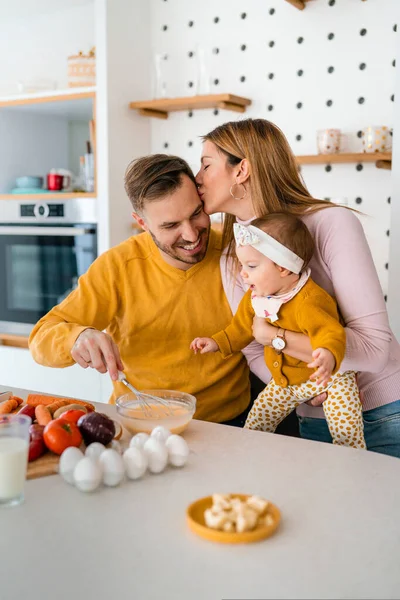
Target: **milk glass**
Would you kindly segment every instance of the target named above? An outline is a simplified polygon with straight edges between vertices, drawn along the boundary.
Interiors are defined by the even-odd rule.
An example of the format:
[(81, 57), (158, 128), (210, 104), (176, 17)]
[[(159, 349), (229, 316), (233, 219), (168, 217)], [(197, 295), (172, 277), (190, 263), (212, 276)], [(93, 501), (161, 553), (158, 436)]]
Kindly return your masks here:
[(31, 419), (25, 415), (0, 415), (0, 507), (16, 506), (24, 501), (24, 487), (26, 476), (28, 458), (29, 438), (29, 427), (31, 423)]

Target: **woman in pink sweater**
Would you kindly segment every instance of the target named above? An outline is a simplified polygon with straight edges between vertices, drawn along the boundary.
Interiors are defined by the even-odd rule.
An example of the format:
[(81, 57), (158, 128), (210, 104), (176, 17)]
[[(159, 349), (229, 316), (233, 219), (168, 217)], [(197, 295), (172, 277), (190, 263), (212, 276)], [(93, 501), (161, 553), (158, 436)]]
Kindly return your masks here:
[[(197, 175), (198, 189), (208, 214), (225, 213), (223, 236), (226, 250), (221, 262), (221, 272), (226, 294), (234, 314), (245, 291), (242, 280), (235, 275), (233, 222), (248, 224), (255, 218), (273, 212), (287, 211), (301, 217), (314, 238), (316, 249), (310, 264), (314, 281), (335, 297), (345, 324), (346, 336), (346, 352), (342, 369), (358, 371), (358, 383), (363, 404), (365, 439), (369, 450), (400, 457), (400, 347), (390, 328), (384, 298), (363, 229), (356, 215), (351, 211), (311, 197), (299, 174), (296, 162), (286, 138), (277, 126), (263, 119), (247, 119), (221, 125), (205, 136), (200, 170)], [(244, 350), (251, 370), (266, 384), (271, 378), (263, 359), (263, 345), (270, 345), (275, 332), (273, 327), (263, 319), (256, 318), (253, 327), (255, 341)], [(302, 438), (331, 442), (320, 399), (314, 401), (314, 406), (303, 405), (297, 410)], [(283, 352), (310, 364), (312, 350), (309, 338), (301, 333), (286, 331), (286, 346)], [(314, 366), (318, 369), (318, 362), (314, 360)]]

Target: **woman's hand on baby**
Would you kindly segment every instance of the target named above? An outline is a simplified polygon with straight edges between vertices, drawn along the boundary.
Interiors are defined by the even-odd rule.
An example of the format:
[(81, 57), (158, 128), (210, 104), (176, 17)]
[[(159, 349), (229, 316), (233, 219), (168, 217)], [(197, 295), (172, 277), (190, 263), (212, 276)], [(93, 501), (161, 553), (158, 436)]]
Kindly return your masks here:
[(327, 385), (329, 381), (336, 364), (335, 358), (329, 350), (325, 348), (319, 348), (312, 352), (313, 361), (307, 365), (311, 369), (316, 369), (316, 371), (310, 376), (310, 380), (315, 380), (318, 385)]
[(201, 354), (211, 352), (215, 352), (219, 350), (218, 345), (212, 338), (202, 337), (197, 337), (192, 341), (190, 345), (190, 349), (194, 351), (195, 355), (199, 350)]
[(253, 336), (258, 343), (264, 346), (270, 346), (272, 338), (276, 336), (277, 332), (277, 328), (266, 321), (263, 317), (259, 317), (255, 316), (253, 319), (253, 326), (252, 328)]

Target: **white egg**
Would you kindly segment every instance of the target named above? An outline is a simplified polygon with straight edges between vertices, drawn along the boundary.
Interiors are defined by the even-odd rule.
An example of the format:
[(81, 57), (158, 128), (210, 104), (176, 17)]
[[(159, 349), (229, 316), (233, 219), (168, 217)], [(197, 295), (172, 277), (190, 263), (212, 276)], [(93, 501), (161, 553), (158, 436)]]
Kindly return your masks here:
[(100, 485), (102, 478), (102, 471), (98, 463), (92, 459), (86, 456), (80, 460), (75, 467), (73, 475), (75, 484), (78, 489), (85, 492), (92, 492)]
[(143, 476), (147, 469), (148, 464), (148, 460), (146, 455), (142, 449), (135, 447), (130, 447), (124, 452), (123, 457), (126, 473), (128, 478), (134, 480), (138, 479)]
[(129, 445), (130, 447), (134, 447), (143, 448), (143, 447), (146, 442), (150, 437), (147, 433), (141, 432), (132, 437), (132, 438)]
[(150, 438), (144, 445), (143, 449), (147, 457), (148, 461), (148, 466), (149, 470), (153, 473), (158, 473), (162, 472), (165, 468), (168, 462), (168, 452), (166, 446), (162, 443), (154, 438)]
[(185, 465), (187, 461), (189, 454), (189, 448), (185, 440), (181, 436), (177, 435), (171, 435), (166, 442), (166, 447), (168, 451), (169, 463), (176, 467), (180, 467)]
[(110, 446), (111, 448), (115, 450), (121, 455), (122, 455), (123, 451), (122, 452), (122, 447), (119, 441), (117, 440), (112, 440)]
[(94, 442), (87, 446), (85, 453), (85, 457), (86, 456), (94, 460), (94, 461), (98, 461), (101, 455), (105, 450), (106, 449), (104, 445), (98, 442)]
[(103, 472), (103, 483), (107, 486), (113, 487), (119, 485), (124, 478), (125, 470), (124, 463), (122, 457), (115, 449), (110, 448), (105, 450), (100, 456), (99, 463)]
[(171, 432), (166, 428), (163, 426), (157, 426), (152, 430), (151, 435), (150, 437), (156, 439), (161, 442), (165, 443), (169, 436), (171, 436)]
[(74, 470), (77, 464), (84, 456), (80, 449), (76, 447), (68, 447), (62, 454), (60, 458), (59, 465), (59, 472), (63, 479), (70, 484), (74, 484)]

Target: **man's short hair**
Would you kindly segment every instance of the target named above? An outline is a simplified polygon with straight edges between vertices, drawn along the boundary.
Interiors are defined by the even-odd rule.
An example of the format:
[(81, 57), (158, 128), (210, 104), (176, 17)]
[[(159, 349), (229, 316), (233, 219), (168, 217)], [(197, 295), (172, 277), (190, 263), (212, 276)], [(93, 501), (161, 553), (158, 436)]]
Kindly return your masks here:
[(142, 213), (146, 203), (158, 200), (180, 188), (182, 184), (182, 178), (185, 174), (196, 185), (195, 177), (187, 162), (181, 158), (176, 156), (163, 154), (154, 154), (136, 159), (130, 163), (126, 171), (124, 180), (125, 184), (125, 189), (135, 212)]

